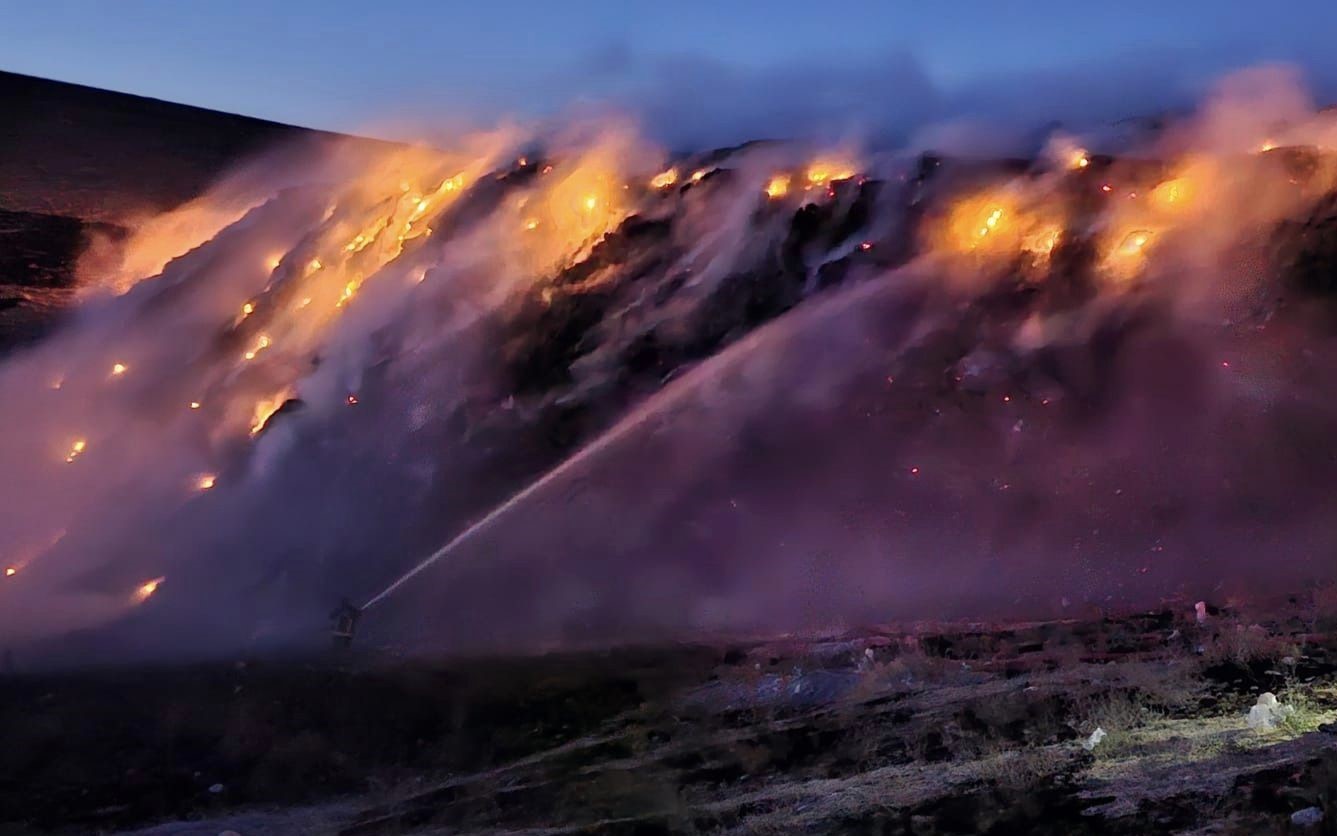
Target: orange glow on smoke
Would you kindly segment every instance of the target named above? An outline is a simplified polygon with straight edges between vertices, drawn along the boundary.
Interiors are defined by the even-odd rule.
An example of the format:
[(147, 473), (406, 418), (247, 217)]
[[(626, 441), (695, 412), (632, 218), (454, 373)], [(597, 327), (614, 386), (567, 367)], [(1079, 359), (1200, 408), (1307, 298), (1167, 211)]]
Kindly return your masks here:
[(770, 179), (765, 190), (769, 198), (776, 199), (783, 197), (788, 193), (790, 184), (790, 177), (787, 175), (777, 174)]

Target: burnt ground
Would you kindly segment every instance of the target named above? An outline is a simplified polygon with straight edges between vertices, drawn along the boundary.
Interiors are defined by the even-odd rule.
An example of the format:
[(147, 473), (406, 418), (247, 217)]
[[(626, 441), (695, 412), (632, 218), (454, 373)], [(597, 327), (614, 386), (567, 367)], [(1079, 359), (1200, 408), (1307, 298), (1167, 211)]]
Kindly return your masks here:
[[(0, 833), (325, 833), (338, 834), (485, 833), (691, 834), (710, 833), (1286, 833), (1294, 811), (1329, 807), (1337, 790), (1337, 735), (1319, 729), (1337, 719), (1337, 596), (1327, 589), (1262, 609), (1225, 609), (1198, 625), (1188, 603), (1138, 615), (1010, 626), (924, 625), (911, 629), (867, 629), (823, 639), (626, 649), (517, 659), (411, 663), (374, 656), (231, 662), (191, 667), (7, 676), (0, 700)], [(1247, 710), (1265, 690), (1297, 709), (1275, 732), (1250, 731)], [(1109, 733), (1091, 752), (1081, 745), (1097, 726)]]

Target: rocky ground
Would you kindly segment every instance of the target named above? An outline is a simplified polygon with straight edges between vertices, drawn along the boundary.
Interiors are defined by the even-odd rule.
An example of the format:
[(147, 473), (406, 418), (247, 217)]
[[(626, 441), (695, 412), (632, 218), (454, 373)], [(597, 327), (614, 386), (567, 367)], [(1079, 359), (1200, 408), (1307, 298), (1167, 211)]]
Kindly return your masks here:
[[(1144, 614), (1009, 626), (922, 625), (800, 640), (628, 649), (522, 659), (411, 663), (359, 656), (222, 663), (188, 668), (7, 677), (0, 703), (0, 833), (550, 833), (647, 834), (706, 833), (1248, 833), (1333, 832), (1333, 819), (1300, 825), (1331, 807), (1337, 782), (1337, 611), (1331, 589), (1266, 606), (1214, 608), (1202, 624), (1188, 603)], [(1290, 707), (1269, 731), (1248, 728), (1248, 710), (1265, 691)]]

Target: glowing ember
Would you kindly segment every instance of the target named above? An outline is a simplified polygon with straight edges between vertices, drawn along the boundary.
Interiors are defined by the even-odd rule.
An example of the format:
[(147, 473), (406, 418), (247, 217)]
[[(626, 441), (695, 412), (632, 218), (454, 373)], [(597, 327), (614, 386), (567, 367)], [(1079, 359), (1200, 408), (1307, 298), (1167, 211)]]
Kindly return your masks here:
[(322, 263), (318, 258), (314, 258), (307, 264), (307, 276), (322, 269)]
[(196, 410), (200, 409), (202, 405), (201, 402), (195, 401), (191, 401), (188, 407), (192, 410)]
[(872, 242), (865, 241), (860, 243), (859, 248), (862, 251), (866, 251), (871, 250), (873, 246)]
[(196, 481), (196, 487), (200, 490), (208, 490), (215, 486), (216, 480), (216, 476), (213, 474), (201, 474)]
[(690, 178), (691, 182), (695, 183), (698, 182), (705, 177), (708, 172), (706, 169), (700, 169), (695, 171), (694, 171)]
[(1274, 150), (1277, 146), (1273, 140), (1269, 139), (1260, 144), (1259, 149), (1261, 153), (1265, 153)]
[(87, 444), (84, 439), (80, 439), (73, 442), (70, 450), (65, 459), (66, 463), (72, 463), (86, 450)]
[(539, 224), (537, 220), (531, 219), (526, 222), (524, 228), (529, 231), (532, 231), (538, 228)]
[(271, 271), (277, 269), (277, 268), (281, 262), (281, 256), (271, 256), (266, 262), (267, 266)]
[(669, 187), (675, 184), (678, 180), (679, 175), (676, 168), (671, 168), (651, 178), (650, 185), (654, 188), (660, 189)]
[(251, 315), (255, 310), (255, 305), (250, 301), (244, 303), (241, 310), (243, 318)]
[(771, 178), (766, 187), (765, 191), (769, 198), (776, 199), (785, 196), (788, 192), (790, 184), (790, 177), (787, 175), (776, 175)]
[(585, 198), (583, 205), (586, 211), (592, 211), (598, 206), (598, 198), (594, 195), (590, 195)]
[(112, 366), (111, 373), (112, 376), (122, 376), (127, 370), (127, 365), (120, 363), (116, 363)]
[(145, 582), (136, 588), (134, 593), (134, 597), (137, 602), (142, 602), (146, 600), (154, 594), (165, 580), (165, 575)]
[(18, 570), (17, 567), (10, 566), (5, 568), (4, 573), (6, 577), (11, 577), (17, 574)]
[(357, 405), (359, 401), (356, 395), (349, 393), (346, 398), (346, 404), (350, 406)]
[(245, 360), (252, 360), (261, 352), (268, 348), (271, 343), (270, 338), (266, 335), (261, 335), (253, 348), (249, 350), (243, 355)]

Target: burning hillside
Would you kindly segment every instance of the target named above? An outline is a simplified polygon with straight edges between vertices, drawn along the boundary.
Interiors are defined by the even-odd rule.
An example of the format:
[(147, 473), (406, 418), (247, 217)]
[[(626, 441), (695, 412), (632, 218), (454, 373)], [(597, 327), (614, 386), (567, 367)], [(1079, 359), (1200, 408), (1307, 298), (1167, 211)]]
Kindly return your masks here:
[(506, 131), (470, 137), (444, 149), (351, 143), (251, 161), (205, 195), (89, 249), (80, 266), (85, 299), (59, 331), (0, 365), (0, 468), (11, 475), (0, 508), (0, 634), (21, 648), (73, 635), (79, 651), (191, 654), (315, 641), (332, 600), (369, 601), (365, 628), (376, 643), (427, 650), (530, 647), (692, 633), (771, 631), (929, 615), (1046, 615), (1074, 608), (1131, 606), (1177, 594), (1222, 594), (1330, 575), (1337, 536), (1322, 498), (1337, 469), (1325, 443), (1337, 425), (1337, 393), (1322, 360), (1329, 349), (1337, 122), (1280, 96), (1257, 74), (1238, 79), (1147, 148), (1087, 148), (1078, 138), (1056, 137), (1035, 161), (983, 162), (766, 143), (671, 159), (621, 124), (598, 123), (535, 136)]

